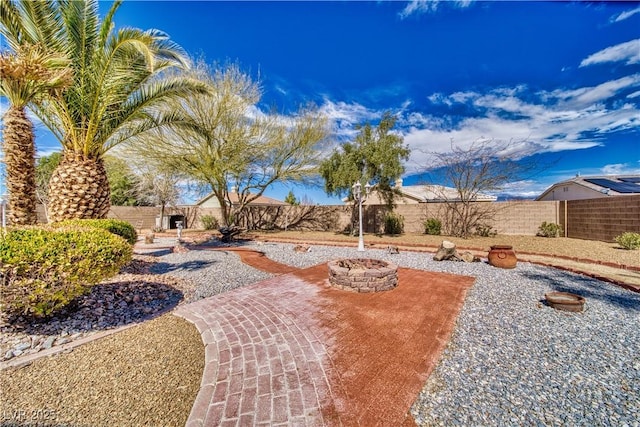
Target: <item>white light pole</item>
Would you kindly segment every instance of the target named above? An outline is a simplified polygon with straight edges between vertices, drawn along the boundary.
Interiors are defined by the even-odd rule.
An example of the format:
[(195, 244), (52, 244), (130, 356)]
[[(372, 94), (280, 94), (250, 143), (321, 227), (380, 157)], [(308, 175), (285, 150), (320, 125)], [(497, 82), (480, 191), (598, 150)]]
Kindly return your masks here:
[(365, 186), (365, 194), (362, 194), (362, 186), (360, 182), (356, 182), (352, 187), (353, 192), (354, 200), (358, 202), (359, 210), (359, 238), (358, 251), (365, 251), (364, 245), (363, 234), (362, 209), (362, 204), (366, 199), (369, 194), (371, 189), (371, 185), (367, 182)]

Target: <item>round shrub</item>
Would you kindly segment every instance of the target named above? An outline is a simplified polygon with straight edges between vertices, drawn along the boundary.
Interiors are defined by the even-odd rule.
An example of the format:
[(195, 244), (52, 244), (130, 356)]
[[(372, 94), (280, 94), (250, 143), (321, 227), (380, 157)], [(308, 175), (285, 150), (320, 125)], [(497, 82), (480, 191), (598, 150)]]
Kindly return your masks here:
[(26, 228), (10, 230), (0, 238), (0, 273), (1, 277), (0, 310), (10, 315), (24, 315), (36, 317), (46, 317), (65, 306), (75, 298), (87, 292), (91, 286), (118, 273), (119, 269), (131, 260), (132, 247), (121, 238), (105, 230), (99, 229), (69, 230), (63, 229)]
[(402, 234), (404, 231), (404, 218), (402, 215), (396, 214), (393, 212), (386, 212), (384, 219), (384, 234), (391, 235)]
[(203, 215), (200, 219), (205, 230), (211, 230), (218, 229), (219, 227), (219, 223), (217, 218), (211, 215)]
[(54, 227), (75, 228), (85, 228), (87, 227), (103, 229), (109, 232), (124, 238), (129, 244), (134, 245), (137, 240), (137, 233), (134, 227), (129, 222), (115, 219), (75, 219), (73, 220), (66, 220), (53, 224)]
[(432, 235), (440, 235), (441, 233), (442, 227), (442, 223), (439, 219), (435, 218), (429, 218), (423, 223), (425, 230), (425, 234)]
[(559, 237), (563, 230), (561, 225), (553, 223), (548, 223), (545, 221), (539, 226), (538, 231), (536, 235), (542, 237), (547, 237), (554, 238)]
[(623, 248), (629, 250), (635, 250), (640, 249), (640, 233), (628, 232), (627, 232), (615, 237), (615, 241)]

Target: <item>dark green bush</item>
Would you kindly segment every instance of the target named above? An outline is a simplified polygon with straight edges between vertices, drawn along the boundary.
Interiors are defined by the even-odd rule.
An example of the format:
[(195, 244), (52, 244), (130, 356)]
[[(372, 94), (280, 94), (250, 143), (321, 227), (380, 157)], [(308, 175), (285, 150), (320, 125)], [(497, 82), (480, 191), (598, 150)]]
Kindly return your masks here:
[(425, 231), (425, 234), (432, 235), (441, 235), (442, 225), (442, 223), (439, 219), (435, 218), (429, 218), (423, 223)]
[(10, 315), (25, 315), (37, 317), (46, 317), (68, 304), (73, 299), (87, 292), (91, 286), (117, 273), (121, 267), (131, 260), (132, 247), (121, 238), (105, 230), (95, 228), (79, 230), (32, 228), (10, 230), (0, 238), (0, 276), (1, 274), (0, 310)]
[(615, 237), (615, 241), (623, 248), (629, 250), (633, 250), (640, 249), (640, 234), (632, 232), (627, 232)]
[(543, 237), (550, 237), (552, 238), (559, 237), (563, 230), (561, 226), (555, 223), (551, 223), (543, 222), (539, 227), (538, 231), (536, 235)]
[(404, 231), (404, 218), (402, 215), (396, 214), (392, 212), (386, 212), (384, 219), (384, 234), (392, 235), (397, 234), (402, 234)]
[(54, 227), (75, 228), (85, 228), (87, 227), (103, 229), (107, 231), (123, 238), (133, 246), (137, 240), (137, 233), (133, 225), (126, 221), (114, 219), (75, 219), (73, 220), (66, 220), (53, 224)]
[(219, 223), (217, 218), (211, 215), (202, 215), (201, 220), (202, 224), (205, 230), (211, 230), (218, 229), (219, 227)]

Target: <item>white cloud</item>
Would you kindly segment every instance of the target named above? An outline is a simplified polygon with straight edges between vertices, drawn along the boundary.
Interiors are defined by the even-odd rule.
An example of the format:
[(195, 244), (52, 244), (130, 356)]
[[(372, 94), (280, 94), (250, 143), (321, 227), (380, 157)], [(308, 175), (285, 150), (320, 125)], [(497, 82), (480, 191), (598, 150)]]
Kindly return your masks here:
[(480, 138), (498, 141), (513, 141), (513, 152), (508, 154), (521, 158), (535, 153), (554, 152), (583, 149), (601, 145), (606, 134), (640, 127), (640, 109), (631, 103), (620, 103), (607, 107), (605, 101), (624, 90), (640, 85), (640, 75), (634, 75), (592, 87), (547, 92), (529, 93), (526, 87), (502, 88), (482, 93), (467, 91), (448, 95), (434, 94), (429, 97), (435, 104), (451, 106), (462, 104), (475, 109), (480, 117), (468, 117), (454, 124), (445, 116), (434, 116), (418, 112), (411, 112), (404, 117), (401, 123), (404, 127), (404, 140), (412, 150), (411, 158), (407, 166), (407, 173), (421, 172), (428, 169), (432, 161), (430, 153), (450, 151), (452, 141), (464, 148)]
[(638, 8), (634, 9), (620, 13), (619, 15), (616, 15), (610, 19), (611, 22), (619, 22), (625, 20), (638, 13), (640, 13), (640, 7), (636, 7)]
[(626, 65), (640, 63), (640, 39), (636, 39), (630, 41), (606, 48), (589, 56), (580, 63), (580, 67), (582, 67), (602, 63), (626, 61)]
[(602, 175), (621, 175), (636, 174), (640, 174), (640, 167), (633, 167), (626, 163), (620, 163), (618, 164), (609, 164), (602, 167), (600, 171)]
[[(411, 15), (415, 14), (419, 14), (428, 13), (436, 11), (439, 5), (443, 0), (414, 0), (410, 0), (403, 10), (398, 14), (402, 19), (406, 18)], [(456, 6), (462, 8), (468, 7), (474, 0), (444, 0), (448, 4), (452, 4)]]
[(627, 94), (627, 98), (633, 98), (640, 97), (640, 91), (637, 91), (632, 93), (628, 95)]
[(546, 92), (541, 94), (549, 102), (560, 102), (569, 108), (584, 108), (609, 99), (624, 90), (640, 86), (640, 74), (623, 77), (615, 80), (609, 81), (593, 87), (588, 87), (571, 90), (557, 90), (550, 92)]

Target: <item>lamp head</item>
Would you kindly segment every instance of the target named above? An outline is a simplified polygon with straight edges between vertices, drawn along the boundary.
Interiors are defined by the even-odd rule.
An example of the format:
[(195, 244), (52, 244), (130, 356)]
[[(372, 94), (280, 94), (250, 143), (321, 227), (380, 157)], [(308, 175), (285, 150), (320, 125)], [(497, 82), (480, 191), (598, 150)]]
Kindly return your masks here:
[(356, 197), (360, 196), (361, 192), (361, 186), (360, 182), (356, 182), (352, 187), (353, 192)]

